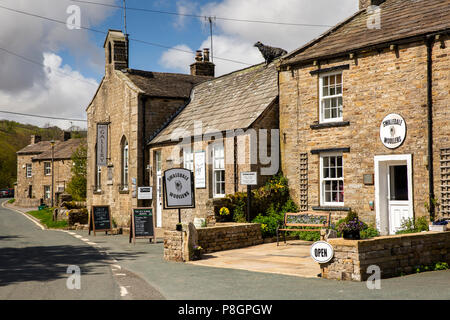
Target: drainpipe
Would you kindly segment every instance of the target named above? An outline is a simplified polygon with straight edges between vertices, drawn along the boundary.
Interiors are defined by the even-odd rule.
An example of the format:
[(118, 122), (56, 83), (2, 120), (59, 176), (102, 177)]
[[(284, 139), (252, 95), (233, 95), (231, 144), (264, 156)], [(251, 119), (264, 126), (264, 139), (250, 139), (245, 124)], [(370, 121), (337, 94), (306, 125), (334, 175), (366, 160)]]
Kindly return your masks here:
[(435, 217), (435, 208), (433, 200), (435, 196), (434, 195), (434, 186), (433, 163), (433, 120), (432, 113), (433, 109), (432, 90), (432, 67), (433, 65), (432, 56), (434, 41), (433, 42), (434, 36), (430, 36), (426, 38), (427, 54), (427, 106), (428, 128), (428, 163), (429, 185), (429, 200), (430, 220), (433, 221)]
[[(146, 105), (145, 107), (146, 102), (146, 98), (143, 96), (140, 97), (142, 108), (141, 107), (142, 113), (142, 117), (143, 121), (142, 130), (142, 139), (141, 137), (142, 143), (142, 154), (143, 158), (142, 163), (142, 180), (141, 185), (143, 186), (147, 186), (146, 181), (146, 169), (147, 171), (146, 150), (147, 145), (146, 142)], [(141, 205), (145, 206), (145, 202), (147, 202), (147, 200), (140, 200), (144, 203)]]

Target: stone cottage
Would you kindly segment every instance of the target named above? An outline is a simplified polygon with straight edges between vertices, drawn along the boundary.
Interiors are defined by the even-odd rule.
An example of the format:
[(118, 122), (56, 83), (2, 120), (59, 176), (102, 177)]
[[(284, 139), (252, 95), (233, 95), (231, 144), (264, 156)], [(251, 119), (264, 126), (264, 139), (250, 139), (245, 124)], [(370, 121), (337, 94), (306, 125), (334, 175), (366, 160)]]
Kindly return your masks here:
[(32, 135), (30, 144), (17, 152), (17, 183), (15, 193), (15, 205), (27, 207), (35, 207), (44, 203), (50, 206), (52, 199), (52, 178), (53, 180), (53, 196), (54, 204), (58, 203), (59, 195), (65, 192), (65, 188), (70, 181), (72, 176), (71, 170), (73, 165), (71, 158), (74, 151), (83, 143), (83, 139), (70, 139), (70, 132), (64, 132), (64, 135), (60, 141), (54, 141), (53, 150), (51, 141), (41, 141), (41, 137), (37, 135)]
[(278, 78), (275, 63), (268, 65), (257, 65), (222, 76), (197, 85), (193, 88), (188, 103), (182, 106), (169, 122), (150, 138), (149, 147), (151, 175), (150, 183), (153, 187), (153, 207), (156, 214), (156, 226), (173, 230), (178, 220), (178, 210), (164, 210), (162, 180), (164, 171), (173, 168), (185, 168), (194, 172), (195, 188), (195, 209), (181, 209), (181, 219), (183, 223), (192, 222), (196, 217), (214, 221), (214, 207), (228, 194), (247, 190), (240, 180), (240, 172), (257, 172), (257, 183), (262, 186), (267, 178), (277, 173), (279, 168), (279, 142), (278, 125), (279, 121), (278, 92)]
[(439, 216), (450, 217), (450, 38), (450, 0), (416, 1), (392, 0), (361, 0), (359, 11), (318, 38), (285, 56), (279, 67), (281, 156), (282, 170), (289, 180), (292, 196), (303, 210), (332, 211), (335, 219), (343, 216), (352, 208), (367, 222), (375, 224), (382, 234), (393, 234), (400, 228), (402, 220), (424, 216)]
[(110, 29), (104, 43), (105, 55), (105, 74), (93, 99), (87, 108), (88, 130), (87, 201), (88, 209), (93, 205), (110, 205), (112, 217), (119, 227), (128, 227), (132, 207), (149, 205), (148, 200), (137, 200), (137, 187), (148, 186), (149, 181), (148, 160), (145, 141), (171, 117), (188, 99), (193, 86), (214, 77), (214, 65), (209, 60), (209, 53), (206, 48), (204, 57), (201, 51), (197, 53), (196, 61), (191, 66), (191, 75), (153, 72), (130, 69), (128, 63), (128, 38), (120, 31)]

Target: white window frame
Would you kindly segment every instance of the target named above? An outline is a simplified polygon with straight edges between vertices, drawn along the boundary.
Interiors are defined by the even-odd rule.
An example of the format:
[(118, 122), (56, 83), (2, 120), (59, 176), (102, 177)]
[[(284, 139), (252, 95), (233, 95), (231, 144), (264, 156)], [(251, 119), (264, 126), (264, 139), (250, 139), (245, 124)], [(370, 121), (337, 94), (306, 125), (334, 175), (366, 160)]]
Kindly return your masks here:
[(26, 178), (31, 178), (32, 176), (32, 164), (26, 164)]
[[(319, 123), (342, 122), (343, 120), (343, 84), (344, 80), (342, 71), (338, 71), (336, 72), (332, 72), (321, 74), (319, 78)], [(340, 117), (325, 119), (324, 108), (323, 102), (327, 99), (334, 98), (339, 98), (339, 96), (342, 100), (342, 107), (341, 105), (342, 112)], [(323, 93), (323, 79), (326, 77), (335, 76), (337, 75), (341, 75), (341, 93), (339, 94), (332, 95), (328, 96), (324, 96)]]
[(51, 187), (49, 186), (44, 186), (44, 199), (49, 200), (51, 197)]
[[(224, 144), (222, 143), (215, 143), (212, 147), (212, 157), (213, 179), (213, 197), (216, 198), (221, 198), (225, 197), (225, 185), (226, 187), (225, 180), (225, 153)], [(223, 172), (223, 178), (224, 180), (219, 182), (219, 183), (223, 183), (223, 193), (217, 193), (216, 186), (217, 182), (216, 177), (216, 172)], [(222, 150), (223, 157), (217, 157), (216, 154), (216, 150)], [(223, 162), (223, 167), (222, 169), (220, 165), (216, 167), (217, 160), (222, 160)]]
[(183, 150), (183, 167), (193, 172), (194, 170), (194, 153), (186, 148), (186, 149)]
[[(344, 160), (343, 153), (338, 152), (336, 153), (321, 153), (320, 156), (320, 205), (323, 206), (339, 207), (344, 206), (345, 200), (345, 181)], [(342, 178), (324, 178), (324, 172), (323, 160), (327, 157), (342, 157)], [(332, 202), (334, 201), (328, 202), (326, 201), (324, 183), (325, 185), (325, 181), (342, 181), (343, 187), (344, 197), (343, 202)], [(336, 166), (337, 169), (337, 163)]]
[[(50, 176), (51, 174), (51, 162), (44, 162), (44, 175), (46, 176)], [(48, 168), (47, 166), (48, 164)]]
[(122, 180), (123, 190), (128, 190), (128, 185), (129, 165), (129, 146), (127, 141), (125, 141), (123, 148), (123, 158), (122, 167), (122, 176), (123, 182)]
[(101, 166), (96, 166), (96, 191), (99, 192), (101, 191)]

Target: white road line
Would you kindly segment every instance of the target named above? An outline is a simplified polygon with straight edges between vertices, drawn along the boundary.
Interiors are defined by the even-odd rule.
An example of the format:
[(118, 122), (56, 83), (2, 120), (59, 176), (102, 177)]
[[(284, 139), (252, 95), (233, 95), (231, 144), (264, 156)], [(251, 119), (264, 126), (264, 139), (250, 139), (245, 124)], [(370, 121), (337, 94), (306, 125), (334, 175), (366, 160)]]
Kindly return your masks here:
[(81, 240), (86, 242), (90, 240), (86, 238), (80, 238)]
[(126, 276), (126, 274), (122, 273), (114, 273), (115, 276)]
[(84, 236), (79, 235), (75, 235), (73, 236), (79, 239), (80, 239)]
[(93, 246), (97, 246), (99, 245), (93, 242), (88, 242), (90, 241), (86, 242), (88, 244)]
[(34, 223), (43, 230), (45, 230), (45, 227), (41, 224), (35, 220), (33, 219), (28, 215), (27, 214), (15, 209), (7, 207), (4, 206), (6, 202), (6, 201), (2, 203), (2, 207), (7, 209), (15, 211), (21, 214)]
[(110, 267), (115, 268), (121, 270), (121, 266), (116, 264), (114, 264)]
[(128, 295), (128, 291), (125, 287), (121, 286), (120, 289), (122, 298), (123, 297), (125, 296)]

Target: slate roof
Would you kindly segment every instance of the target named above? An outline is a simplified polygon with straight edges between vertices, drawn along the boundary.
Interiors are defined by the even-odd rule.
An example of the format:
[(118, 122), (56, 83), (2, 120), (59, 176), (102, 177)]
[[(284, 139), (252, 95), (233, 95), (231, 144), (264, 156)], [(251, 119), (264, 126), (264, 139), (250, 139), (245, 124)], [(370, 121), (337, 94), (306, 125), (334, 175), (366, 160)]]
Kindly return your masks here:
[(121, 72), (126, 76), (140, 89), (148, 95), (154, 97), (181, 98), (188, 98), (193, 86), (207, 80), (212, 79), (212, 77), (200, 76), (194, 76), (186, 74), (166, 73), (155, 72), (132, 69), (126, 69)]
[(186, 136), (193, 136), (194, 126), (194, 121), (201, 121), (203, 133), (210, 131), (218, 132), (242, 128), (243, 129), (250, 127), (253, 123), (278, 97), (278, 75), (275, 62), (266, 67), (264, 64), (257, 65), (222, 76), (195, 86), (191, 95), (191, 100), (174, 119), (151, 140), (149, 144), (166, 142), (171, 140), (171, 134), (177, 129), (183, 129), (189, 132)]
[(419, 36), (450, 29), (450, 0), (426, 0), (416, 1), (394, 0), (388, 0), (380, 5), (381, 13), (381, 29), (369, 29), (367, 26), (368, 14), (367, 10), (361, 10), (345, 21), (329, 30), (321, 36), (302, 47), (288, 54), (282, 61), (282, 65), (286, 65), (309, 61), (342, 53), (355, 51), (372, 46)]
[[(71, 159), (73, 153), (80, 145), (84, 139), (70, 139), (66, 141), (55, 141), (54, 152), (53, 160), (60, 160)], [(33, 161), (37, 161), (48, 160), (52, 159), (51, 145), (49, 143), (49, 147), (43, 152), (35, 157), (33, 157)]]
[[(50, 160), (52, 157), (51, 146), (50, 141), (42, 141), (35, 144), (29, 145), (22, 149), (17, 152), (17, 155), (37, 155), (33, 159), (33, 161), (42, 160)], [(60, 160), (71, 159), (73, 153), (79, 146), (84, 139), (70, 139), (66, 141), (55, 141), (54, 152), (54, 160)]]

